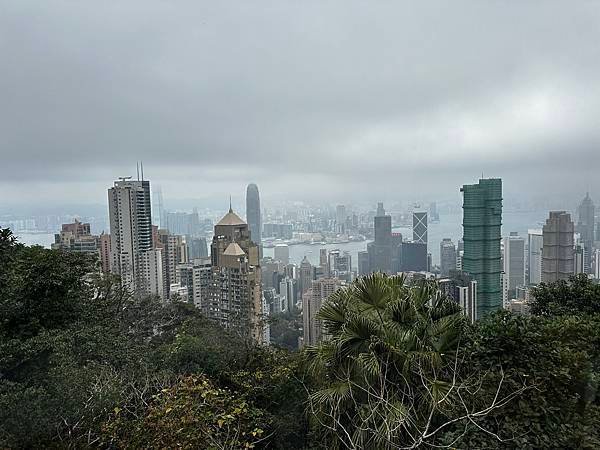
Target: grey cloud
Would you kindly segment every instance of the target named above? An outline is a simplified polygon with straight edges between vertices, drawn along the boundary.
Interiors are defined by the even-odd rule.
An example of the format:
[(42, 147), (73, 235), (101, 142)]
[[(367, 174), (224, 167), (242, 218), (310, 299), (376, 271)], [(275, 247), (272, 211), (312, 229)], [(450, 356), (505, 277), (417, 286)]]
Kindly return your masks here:
[(321, 196), (343, 199), (388, 195), (446, 197), (481, 173), (504, 177), (506, 190), (536, 195), (557, 187), (548, 178), (563, 175), (573, 180), (562, 190), (600, 189), (591, 173), (600, 163), (598, 126), (600, 91), (596, 86), (600, 70), (600, 7), (592, 2), (388, 2), (161, 2), (157, 1), (93, 2), (0, 0), (0, 155), (0, 188), (12, 198), (62, 202), (94, 199), (94, 203), (104, 201), (105, 189), (115, 177), (134, 172), (136, 160), (143, 159), (153, 180), (170, 196), (203, 198), (242, 189), (246, 181), (255, 180), (267, 197), (315, 198)]

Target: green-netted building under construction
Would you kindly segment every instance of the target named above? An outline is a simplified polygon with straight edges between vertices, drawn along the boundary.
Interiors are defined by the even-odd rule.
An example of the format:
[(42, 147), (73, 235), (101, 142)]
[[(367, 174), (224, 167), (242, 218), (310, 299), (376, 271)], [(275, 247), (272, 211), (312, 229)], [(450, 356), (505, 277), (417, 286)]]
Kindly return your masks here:
[(478, 184), (464, 185), (461, 189), (464, 197), (463, 206), (463, 230), (464, 252), (462, 262), (464, 271), (470, 274), (477, 282), (477, 320), (489, 313), (502, 308), (502, 290), (501, 275), (502, 271), (501, 256), (502, 194), (502, 180), (497, 178), (481, 179)]

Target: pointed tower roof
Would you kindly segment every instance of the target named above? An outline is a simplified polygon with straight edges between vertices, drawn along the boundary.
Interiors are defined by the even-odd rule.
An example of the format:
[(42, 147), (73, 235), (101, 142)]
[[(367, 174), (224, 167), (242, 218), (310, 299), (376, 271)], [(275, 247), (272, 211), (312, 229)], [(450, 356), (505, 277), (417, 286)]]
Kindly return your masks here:
[(237, 243), (233, 242), (227, 246), (227, 247), (223, 254), (229, 256), (243, 256), (246, 254), (243, 250)]
[(245, 222), (236, 214), (233, 211), (230, 206), (229, 212), (217, 223), (217, 226), (224, 225), (246, 225), (246, 222)]

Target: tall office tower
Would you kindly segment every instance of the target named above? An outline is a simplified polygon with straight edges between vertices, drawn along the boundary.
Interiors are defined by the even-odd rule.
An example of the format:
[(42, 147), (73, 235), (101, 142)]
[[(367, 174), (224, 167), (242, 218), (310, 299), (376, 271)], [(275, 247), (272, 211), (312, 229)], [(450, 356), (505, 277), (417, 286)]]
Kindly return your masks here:
[(206, 238), (200, 237), (186, 236), (185, 240), (188, 248), (188, 257), (191, 262), (195, 259), (204, 258), (208, 257), (208, 252)]
[(580, 204), (578, 209), (579, 215), (579, 220), (577, 226), (577, 230), (580, 234), (583, 245), (585, 249), (584, 258), (584, 273), (591, 273), (591, 258), (594, 241), (595, 213), (595, 206), (588, 193), (587, 192), (585, 197)]
[[(374, 272), (391, 273), (392, 269), (392, 243), (391, 220), (391, 216), (387, 215), (374, 217), (374, 241), (368, 244), (367, 249), (369, 256), (369, 271)], [(378, 211), (383, 211), (383, 207), (381, 203), (378, 207)]]
[(593, 261), (594, 265), (594, 276), (598, 281), (600, 278), (600, 249), (596, 249), (594, 252), (594, 257)]
[(325, 276), (329, 276), (328, 269), (329, 271), (329, 258), (327, 254), (327, 248), (323, 248), (319, 250), (319, 264), (320, 270), (324, 277)]
[(567, 280), (574, 272), (575, 267), (574, 248), (574, 224), (569, 213), (562, 211), (551, 211), (542, 231), (543, 235), (542, 260), (542, 281), (547, 283), (559, 280)]
[(436, 202), (431, 202), (429, 208), (429, 218), (432, 223), (440, 222), (439, 221), (439, 215)]
[(259, 262), (259, 248), (253, 240), (248, 225), (229, 208), (229, 212), (214, 226), (214, 235), (211, 247), (211, 260), (213, 276), (208, 297), (203, 300), (201, 309), (205, 316), (219, 323), (223, 326), (235, 330), (244, 336), (250, 337), (260, 343), (264, 342), (262, 316), (261, 268)]
[(464, 185), (461, 189), (464, 195), (463, 208), (463, 233), (464, 251), (462, 259), (462, 270), (470, 274), (477, 283), (478, 292), (477, 317), (481, 318), (487, 314), (502, 308), (502, 289), (501, 280), (502, 268), (501, 264), (502, 260), (500, 247), (501, 237), (502, 207), (502, 180), (497, 179), (480, 179), (478, 184)]
[(457, 270), (461, 271), (463, 270), (462, 266), (462, 262), (464, 254), (464, 242), (462, 238), (458, 240), (457, 245), (457, 260), (456, 264)]
[(413, 241), (420, 243), (427, 244), (428, 240), (427, 227), (427, 212), (414, 212), (413, 215)]
[(429, 270), (427, 247), (426, 243), (416, 242), (402, 242), (401, 255), (402, 261), (401, 266), (403, 272), (423, 272)]
[(281, 262), (285, 265), (289, 264), (289, 246), (286, 244), (276, 244), (274, 248), (274, 259)]
[(82, 223), (76, 219), (75, 219), (74, 223), (62, 224), (60, 233), (55, 234), (55, 242), (51, 244), (51, 248), (80, 253), (88, 253), (100, 256), (100, 237), (91, 234), (89, 223)]
[(541, 283), (542, 279), (542, 257), (543, 237), (542, 230), (530, 229), (528, 232), (527, 259), (527, 284), (534, 285)]
[(151, 262), (161, 256), (155, 255), (151, 258), (144, 257), (144, 253), (153, 251), (151, 215), (151, 208), (150, 185), (149, 181), (140, 180), (134, 181), (127, 177), (114, 182), (114, 186), (108, 189), (108, 196), (111, 236), (111, 270), (120, 276), (122, 285), (141, 295), (148, 293), (151, 280), (145, 278), (150, 271), (141, 265)]
[(318, 280), (313, 281), (312, 286), (303, 294), (302, 299), (303, 308), (302, 309), (304, 337), (304, 345), (314, 345), (323, 339), (322, 333), (321, 324), (316, 316), (325, 300), (342, 286), (342, 282), (335, 278), (323, 278)]
[(369, 253), (366, 251), (360, 251), (362, 252), (358, 252), (358, 276), (362, 276), (366, 275), (370, 273), (369, 266)]
[(211, 261), (209, 257), (195, 259), (191, 262), (184, 263), (177, 265), (178, 277), (181, 286), (187, 289), (187, 298), (188, 302), (193, 303), (197, 308), (201, 308), (203, 299), (208, 297), (208, 291), (212, 278), (212, 268)]
[(279, 293), (284, 303), (284, 308), (281, 312), (291, 312), (295, 310), (296, 306), (296, 301), (297, 285), (296, 280), (287, 276), (281, 280), (279, 288)]
[(301, 262), (299, 270), (300, 276), (300, 295), (304, 294), (312, 285), (312, 282), (314, 278), (314, 269), (308, 260), (305, 255)]
[(585, 266), (586, 253), (585, 248), (582, 242), (576, 242), (574, 249), (574, 274), (580, 274), (585, 273), (586, 265)]
[(189, 259), (187, 251), (187, 245), (183, 236), (171, 234), (168, 229), (157, 229), (158, 242), (155, 247), (162, 250), (162, 255), (164, 291), (164, 298), (170, 298), (170, 293), (171, 285), (175, 284), (179, 282), (178, 273), (176, 269), (179, 264), (187, 263)]
[(259, 192), (257, 185), (252, 183), (247, 186), (246, 197), (246, 216), (252, 239), (254, 243), (258, 246), (260, 252), (261, 240), (261, 228), (262, 224), (261, 219), (260, 201)]
[(319, 258), (319, 265), (322, 267), (326, 267), (328, 262), (327, 250), (326, 248), (322, 248), (320, 249)]
[(450, 238), (444, 238), (440, 244), (440, 273), (442, 277), (447, 277), (451, 270), (456, 270), (457, 262), (457, 254), (455, 245)]
[(328, 269), (329, 276), (348, 282), (352, 282), (352, 264), (351, 257), (350, 253), (346, 251), (342, 253), (340, 250), (336, 249), (329, 252), (328, 259)]
[(101, 266), (102, 272), (107, 273), (111, 273), (111, 239), (110, 234), (105, 234), (104, 232), (99, 236), (100, 256)]
[(337, 205), (336, 208), (336, 231), (339, 232), (344, 232), (345, 230), (346, 218), (347, 216), (346, 209), (345, 205)]
[(402, 250), (403, 238), (401, 233), (392, 233), (392, 240), (391, 238), (392, 246), (392, 273), (398, 273), (402, 271)]
[(167, 213), (164, 208), (163, 196), (161, 187), (157, 185), (153, 191), (152, 195), (153, 199), (154, 218), (154, 222), (157, 223), (160, 228), (167, 228)]
[(504, 275), (506, 279), (506, 293), (505, 297), (509, 300), (515, 298), (517, 287), (525, 285), (525, 240), (515, 232), (510, 232), (509, 236), (503, 238), (504, 248), (504, 256), (503, 261)]
[(383, 202), (378, 202), (377, 207), (377, 208), (376, 216), (385, 216), (385, 210), (383, 204)]
[(465, 272), (457, 271), (451, 271), (447, 278), (440, 279), (438, 283), (441, 291), (458, 303), (463, 309), (463, 313), (469, 318), (472, 323), (478, 319), (477, 312), (477, 281)]
[(186, 235), (191, 235), (195, 236), (202, 233), (203, 229), (198, 216), (197, 211), (191, 213), (183, 212), (170, 212), (166, 214), (166, 226), (162, 227), (164, 229), (168, 229), (171, 234)]

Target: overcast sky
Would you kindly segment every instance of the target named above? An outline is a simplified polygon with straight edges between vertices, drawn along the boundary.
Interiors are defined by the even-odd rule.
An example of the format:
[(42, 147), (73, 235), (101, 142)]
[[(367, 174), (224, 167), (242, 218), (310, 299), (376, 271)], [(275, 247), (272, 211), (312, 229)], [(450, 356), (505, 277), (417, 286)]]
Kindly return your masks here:
[(136, 160), (143, 160), (147, 179), (161, 186), (166, 198), (226, 199), (229, 194), (242, 198), (246, 183), (257, 182), (264, 198), (323, 199), (340, 201), (386, 198), (460, 199), (459, 185), (476, 181), (479, 175), (503, 177), (506, 196), (533, 198), (579, 198), (588, 188), (600, 201), (600, 1), (472, 1), (411, 2), (389, 1), (194, 1), (106, 0), (100, 1), (0, 0), (0, 206), (25, 202), (31, 204), (106, 203), (106, 190), (118, 176), (135, 175)]

